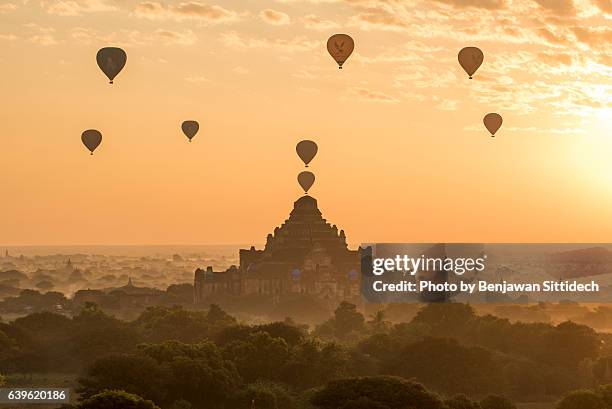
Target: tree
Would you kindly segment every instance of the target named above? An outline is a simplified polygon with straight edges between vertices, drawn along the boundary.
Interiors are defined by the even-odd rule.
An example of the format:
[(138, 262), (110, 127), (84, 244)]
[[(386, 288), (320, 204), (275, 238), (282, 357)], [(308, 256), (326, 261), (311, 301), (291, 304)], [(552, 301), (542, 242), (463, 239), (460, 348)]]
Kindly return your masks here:
[(353, 338), (355, 334), (364, 330), (365, 318), (357, 309), (356, 305), (345, 301), (343, 301), (334, 312), (334, 317), (316, 327), (316, 333), (320, 336), (326, 338), (349, 339)]
[(612, 384), (608, 385), (603, 385), (598, 387), (595, 392), (600, 396), (604, 403), (607, 408), (612, 408)]
[(79, 379), (80, 386), (77, 391), (85, 398), (90, 398), (106, 390), (122, 390), (158, 402), (163, 402), (167, 394), (164, 386), (165, 374), (154, 359), (140, 354), (134, 355), (116, 355), (103, 358), (96, 361), (88, 369), (85, 376)]
[(384, 310), (380, 310), (371, 316), (371, 320), (366, 323), (371, 333), (375, 334), (382, 333), (388, 333), (391, 327), (391, 322), (386, 320), (386, 314)]
[(266, 332), (257, 332), (249, 335), (245, 340), (231, 342), (223, 348), (223, 353), (226, 359), (233, 361), (244, 380), (248, 382), (253, 382), (259, 380), (280, 380), (280, 369), (288, 359), (289, 355), (289, 347), (283, 338), (275, 338)]
[(0, 362), (13, 356), (14, 355), (15, 341), (9, 337), (0, 329)]
[(383, 367), (387, 373), (403, 377), (408, 379), (412, 378), (438, 390), (449, 394), (464, 393), (472, 394), (497, 392), (503, 384), (503, 375), (499, 370), (499, 366), (493, 353), (483, 348), (463, 346), (453, 339), (443, 338), (427, 338), (404, 346), (382, 363)]
[(482, 409), (478, 402), (474, 402), (464, 395), (460, 394), (445, 400), (445, 404), (448, 409)]
[(431, 328), (431, 335), (442, 337), (450, 337), (458, 339), (462, 339), (465, 334), (469, 332), (469, 323), (477, 317), (472, 306), (466, 304), (456, 303), (426, 304), (428, 305), (418, 311), (412, 323), (424, 324)]
[(316, 339), (309, 339), (298, 345), (292, 348), (289, 358), (283, 365), (282, 372), (282, 380), (286, 383), (301, 388), (306, 388), (320, 385), (330, 380), (335, 379), (345, 375), (347, 366), (350, 358), (347, 350), (340, 345), (333, 343), (326, 343)]
[(352, 400), (343, 405), (340, 409), (392, 409), (387, 406), (378, 402), (377, 402), (365, 397), (361, 397), (356, 400)]
[(592, 328), (568, 321), (559, 324), (548, 335), (544, 340), (544, 344), (545, 348), (543, 356), (544, 360), (549, 363), (573, 368), (577, 367), (578, 363), (584, 359), (589, 358), (596, 358), (601, 347), (600, 339), (598, 335)]
[(334, 314), (334, 326), (339, 334), (346, 334), (355, 331), (359, 331), (363, 329), (365, 319), (363, 315), (357, 311), (356, 305), (343, 301), (335, 311)]
[(101, 357), (133, 350), (139, 341), (139, 337), (134, 328), (127, 323), (104, 313), (96, 304), (86, 304), (79, 314), (73, 318), (72, 331), (71, 331), (68, 346), (75, 358), (86, 366)]
[(186, 400), (182, 399), (180, 399), (178, 400), (173, 402), (173, 403), (170, 409), (192, 409), (192, 406), (190, 402)]
[(300, 344), (306, 337), (306, 331), (294, 324), (283, 322), (273, 322), (271, 323), (252, 326), (242, 325), (235, 325), (224, 328), (214, 339), (217, 344), (223, 346), (234, 341), (243, 341), (247, 339), (249, 335), (258, 332), (265, 332), (276, 338), (282, 338), (290, 346), (294, 346)]
[(137, 395), (132, 394), (121, 391), (104, 391), (85, 400), (77, 406), (77, 409), (159, 409), (159, 407), (149, 400), (146, 400)]
[(62, 362), (62, 367), (66, 370), (79, 367), (79, 362), (72, 355), (70, 349), (65, 346), (69, 345), (73, 327), (73, 323), (71, 319), (63, 315), (45, 311), (43, 312), (33, 313), (24, 317), (19, 318), (14, 321), (13, 325), (31, 335), (30, 340), (27, 344), (28, 350), (32, 351), (37, 357), (34, 369), (41, 371), (51, 371), (56, 368), (58, 362)]
[(196, 407), (211, 407), (222, 406), (223, 402), (237, 390), (240, 379), (236, 373), (235, 369), (226, 365), (223, 361), (218, 366), (205, 359), (180, 356), (162, 364), (163, 371), (168, 373), (164, 386), (168, 396), (167, 401), (182, 399), (186, 400)]
[(272, 337), (281, 338), (290, 346), (294, 346), (300, 344), (305, 338), (306, 334), (304, 329), (286, 322), (271, 322), (273, 323), (264, 324), (253, 327), (254, 332), (261, 331), (269, 333)]
[(247, 385), (245, 390), (239, 393), (234, 404), (235, 408), (250, 408), (252, 404), (256, 409), (291, 409), (296, 407), (296, 403), (293, 397), (289, 394), (285, 388), (275, 383), (262, 382)]
[(148, 307), (138, 318), (134, 323), (135, 327), (142, 333), (147, 341), (152, 342), (161, 342), (169, 340), (177, 340), (183, 342), (198, 342), (208, 337), (209, 326), (207, 322), (207, 313), (200, 311), (189, 311), (179, 306), (174, 306), (169, 308), (160, 306)]
[(481, 400), (480, 405), (481, 409), (516, 409), (516, 406), (512, 402), (505, 398), (500, 396), (490, 395)]
[(565, 396), (557, 405), (557, 409), (605, 409), (607, 408), (602, 398), (594, 392), (589, 390), (578, 390), (580, 391), (575, 391)]
[(444, 404), (437, 396), (429, 392), (420, 384), (400, 378), (387, 376), (370, 376), (372, 377), (352, 378), (332, 381), (313, 395), (311, 402), (314, 406), (324, 409), (334, 409), (352, 406), (345, 405), (361, 405), (358, 401), (364, 398), (376, 403), (379, 408), (406, 409), (444, 409)]
[(79, 392), (86, 397), (90, 397), (104, 390), (120, 388), (148, 399), (165, 408), (182, 399), (187, 401), (195, 407), (222, 407), (229, 398), (235, 394), (241, 380), (233, 364), (229, 361), (224, 359), (219, 350), (214, 344), (208, 341), (196, 344), (186, 344), (176, 341), (169, 341), (159, 344), (141, 344), (136, 353), (129, 355), (115, 355), (98, 360), (87, 370), (87, 375), (79, 380), (81, 386)]

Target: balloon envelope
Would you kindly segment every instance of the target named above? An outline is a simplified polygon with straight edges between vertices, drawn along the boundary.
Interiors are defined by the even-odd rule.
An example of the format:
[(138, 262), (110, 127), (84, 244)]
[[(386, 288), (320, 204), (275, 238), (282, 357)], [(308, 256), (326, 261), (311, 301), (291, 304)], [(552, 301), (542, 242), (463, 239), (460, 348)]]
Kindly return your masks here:
[(83, 132), (81, 136), (82, 143), (86, 146), (88, 150), (90, 150), (92, 156), (95, 150), (100, 144), (102, 140), (102, 134), (97, 130), (91, 129)]
[(481, 65), (484, 59), (484, 55), (482, 51), (476, 47), (464, 47), (458, 54), (458, 60), (463, 69), (464, 69), (471, 80), (473, 75)]
[(354, 42), (352, 38), (348, 35), (344, 34), (334, 34), (328, 39), (327, 44), (327, 49), (329, 53), (334, 59), (338, 64), (341, 70), (344, 63), (352, 53), (354, 49)]
[(483, 122), (488, 131), (491, 133), (491, 136), (494, 136), (501, 126), (503, 121), (502, 117), (499, 114), (495, 113), (489, 113), (483, 118)]
[(298, 182), (304, 190), (306, 194), (310, 188), (311, 188), (315, 180), (315, 176), (312, 172), (306, 171), (302, 171), (298, 176)]
[(298, 155), (303, 162), (308, 168), (308, 165), (316, 155), (318, 150), (317, 144), (310, 140), (304, 140), (299, 142), (296, 146), (296, 151)]
[(100, 68), (109, 79), (111, 84), (112, 84), (115, 77), (119, 74), (126, 64), (127, 58), (125, 51), (120, 48), (112, 47), (106, 47), (99, 50), (96, 57), (97, 63)]
[(196, 135), (199, 129), (199, 124), (197, 121), (189, 120), (188, 121), (184, 121), (181, 126), (184, 134), (186, 135), (190, 142), (192, 138)]

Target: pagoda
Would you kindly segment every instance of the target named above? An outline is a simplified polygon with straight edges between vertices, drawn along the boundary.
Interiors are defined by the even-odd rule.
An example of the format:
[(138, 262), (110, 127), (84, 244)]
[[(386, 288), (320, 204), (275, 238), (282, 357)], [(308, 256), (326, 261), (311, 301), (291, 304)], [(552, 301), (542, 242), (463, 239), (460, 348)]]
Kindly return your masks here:
[(268, 236), (263, 250), (257, 250), (254, 246), (249, 249), (240, 249), (240, 267), (233, 266), (223, 272), (214, 272), (209, 266), (206, 270), (197, 269), (195, 273), (195, 302), (206, 302), (207, 295), (220, 293), (236, 295), (263, 294), (276, 297), (290, 293), (310, 294), (334, 301), (355, 298), (359, 293), (359, 255), (357, 250), (349, 250), (344, 231), (329, 223), (324, 219), (315, 198), (306, 195), (296, 200), (288, 218)]

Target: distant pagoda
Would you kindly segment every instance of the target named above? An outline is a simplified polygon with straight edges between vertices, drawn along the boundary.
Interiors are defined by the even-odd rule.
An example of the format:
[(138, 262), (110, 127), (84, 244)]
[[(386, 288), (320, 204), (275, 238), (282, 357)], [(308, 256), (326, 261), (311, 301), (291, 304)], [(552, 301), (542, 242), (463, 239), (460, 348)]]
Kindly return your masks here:
[(275, 228), (273, 234), (268, 234), (264, 250), (256, 250), (254, 246), (249, 249), (240, 250), (240, 267), (232, 267), (224, 272), (213, 272), (212, 268), (195, 270), (195, 302), (204, 302), (208, 294), (227, 293), (237, 295), (258, 293), (280, 295), (290, 293), (302, 293), (313, 294), (330, 299), (346, 299), (358, 294), (358, 284), (359, 258), (358, 251), (348, 249), (345, 233), (324, 219), (315, 199), (306, 195), (296, 200), (288, 219), (279, 227)]
[(333, 264), (353, 263), (357, 252), (348, 250), (344, 231), (329, 223), (322, 217), (322, 213), (318, 208), (316, 199), (309, 196), (303, 196), (295, 202), (289, 217), (281, 226), (274, 229), (274, 234), (268, 234), (264, 251), (259, 251), (252, 248), (248, 250), (240, 250), (240, 267), (250, 272), (265, 270), (269, 267), (275, 267), (281, 265), (297, 268), (309, 254), (315, 250), (320, 253), (324, 252), (330, 257)]

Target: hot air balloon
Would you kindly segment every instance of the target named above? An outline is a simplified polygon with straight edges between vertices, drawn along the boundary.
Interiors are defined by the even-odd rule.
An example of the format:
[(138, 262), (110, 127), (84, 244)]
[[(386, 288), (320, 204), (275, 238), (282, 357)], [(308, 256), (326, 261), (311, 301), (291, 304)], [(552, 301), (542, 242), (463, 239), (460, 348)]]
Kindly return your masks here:
[(193, 120), (183, 121), (181, 128), (182, 127), (183, 132), (187, 137), (189, 140), (190, 143), (192, 139), (195, 135), (196, 135), (199, 129), (199, 123)]
[(352, 38), (348, 35), (344, 34), (334, 34), (328, 39), (327, 44), (327, 49), (330, 54), (338, 64), (340, 69), (342, 69), (342, 66), (352, 53), (354, 49), (354, 42)]
[(305, 192), (307, 194), (309, 189), (311, 188), (315, 180), (315, 176), (312, 172), (306, 171), (302, 171), (298, 176), (298, 182)]
[(483, 118), (483, 122), (488, 131), (490, 132), (492, 137), (494, 137), (496, 132), (498, 131), (502, 124), (503, 121), (502, 116), (496, 113), (489, 113)]
[(303, 161), (306, 167), (308, 167), (308, 165), (316, 155), (318, 150), (317, 144), (310, 140), (301, 140), (296, 146), (296, 151), (301, 160)]
[(92, 155), (95, 150), (100, 144), (102, 140), (102, 134), (98, 130), (90, 129), (83, 132), (81, 136), (82, 143), (85, 145)]
[(474, 74), (483, 62), (484, 58), (484, 54), (479, 48), (475, 47), (464, 47), (458, 54), (458, 60), (463, 69), (464, 69), (471, 79)]
[(124, 50), (114, 47), (106, 47), (99, 50), (96, 57), (97, 63), (100, 68), (109, 79), (112, 85), (115, 77), (119, 74), (126, 64), (127, 56)]

